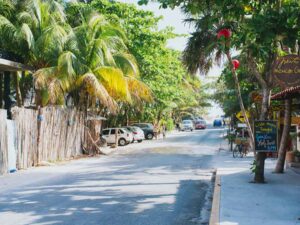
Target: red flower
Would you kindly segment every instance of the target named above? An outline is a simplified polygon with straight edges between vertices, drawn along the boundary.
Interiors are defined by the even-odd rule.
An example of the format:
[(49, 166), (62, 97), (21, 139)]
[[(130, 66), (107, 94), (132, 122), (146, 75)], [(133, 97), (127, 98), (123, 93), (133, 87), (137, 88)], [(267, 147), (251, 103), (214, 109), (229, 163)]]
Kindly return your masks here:
[(233, 65), (235, 70), (239, 68), (240, 62), (238, 60), (234, 59), (233, 61), (232, 59), (232, 63)]
[(220, 32), (217, 33), (217, 37), (218, 39), (222, 37), (223, 36), (227, 39), (231, 37), (231, 31), (228, 29), (225, 28), (218, 31)]

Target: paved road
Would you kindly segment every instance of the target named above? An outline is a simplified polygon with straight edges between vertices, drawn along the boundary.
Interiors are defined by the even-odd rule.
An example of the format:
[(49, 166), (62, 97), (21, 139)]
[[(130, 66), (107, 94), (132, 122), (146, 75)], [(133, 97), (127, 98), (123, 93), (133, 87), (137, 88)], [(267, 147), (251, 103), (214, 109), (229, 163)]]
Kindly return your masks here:
[(189, 225), (198, 224), (201, 213), (203, 221), (207, 221), (206, 204), (211, 186), (212, 166), (211, 161), (220, 143), (220, 130), (206, 130), (171, 135), (165, 140), (150, 141), (139, 144), (133, 144), (122, 148), (108, 156), (78, 160), (62, 165), (57, 166), (36, 168), (0, 178), (0, 225), (37, 224), (62, 224), (66, 225), (85, 224), (110, 225)]

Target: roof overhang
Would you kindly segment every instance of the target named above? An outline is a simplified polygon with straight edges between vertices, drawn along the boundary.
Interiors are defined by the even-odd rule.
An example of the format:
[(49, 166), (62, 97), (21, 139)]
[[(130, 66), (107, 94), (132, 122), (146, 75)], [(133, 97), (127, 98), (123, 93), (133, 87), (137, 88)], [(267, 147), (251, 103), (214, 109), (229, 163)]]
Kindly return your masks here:
[(300, 86), (294, 86), (296, 87), (291, 87), (284, 90), (271, 96), (271, 99), (274, 100), (283, 100), (291, 98), (299, 97), (300, 95)]
[(0, 72), (3, 71), (8, 71), (12, 72), (21, 71), (33, 71), (33, 68), (29, 66), (27, 66), (23, 64), (16, 62), (1, 58), (0, 59)]

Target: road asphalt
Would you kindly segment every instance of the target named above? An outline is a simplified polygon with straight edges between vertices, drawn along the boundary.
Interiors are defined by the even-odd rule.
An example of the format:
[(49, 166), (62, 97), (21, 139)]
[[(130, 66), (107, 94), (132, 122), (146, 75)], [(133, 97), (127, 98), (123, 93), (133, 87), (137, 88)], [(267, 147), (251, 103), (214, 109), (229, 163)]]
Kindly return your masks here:
[(200, 131), (175, 133), (163, 140), (146, 141), (142, 143), (136, 143), (120, 148), (108, 155), (71, 161), (48, 167), (39, 167), (0, 177), (0, 225), (46, 224), (81, 225), (86, 224), (109, 225), (181, 225), (208, 224), (209, 213), (212, 184), (213, 159), (222, 143), (221, 135), (224, 130), (218, 129), (209, 129)]

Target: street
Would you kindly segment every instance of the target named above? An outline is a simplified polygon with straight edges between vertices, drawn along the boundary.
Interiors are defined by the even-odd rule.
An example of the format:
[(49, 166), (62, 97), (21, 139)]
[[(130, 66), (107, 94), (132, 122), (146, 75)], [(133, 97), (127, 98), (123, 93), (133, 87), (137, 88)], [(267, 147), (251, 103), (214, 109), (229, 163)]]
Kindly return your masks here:
[(199, 131), (175, 133), (163, 140), (145, 141), (141, 144), (135, 143), (124, 147), (120, 147), (110, 155), (93, 158), (87, 158), (59, 164), (55, 166), (35, 168), (17, 173), (3, 176), (0, 180), (0, 225), (35, 224), (62, 224), (66, 225), (81, 224), (114, 225), (179, 225), (208, 224), (209, 209), (212, 185), (211, 181), (214, 167), (212, 160), (222, 141), (221, 136), (223, 129), (208, 129)]

